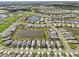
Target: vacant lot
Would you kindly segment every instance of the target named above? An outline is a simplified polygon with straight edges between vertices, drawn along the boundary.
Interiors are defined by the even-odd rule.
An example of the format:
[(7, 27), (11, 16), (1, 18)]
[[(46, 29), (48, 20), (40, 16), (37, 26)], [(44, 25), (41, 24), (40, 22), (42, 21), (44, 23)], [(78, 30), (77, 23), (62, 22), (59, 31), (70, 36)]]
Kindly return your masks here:
[(35, 30), (31, 29), (33, 30), (29, 29), (31, 30), (27, 29), (28, 30), (24, 29), (21, 29), (16, 32), (16, 37), (19, 38), (44, 38), (45, 34), (43, 30)]

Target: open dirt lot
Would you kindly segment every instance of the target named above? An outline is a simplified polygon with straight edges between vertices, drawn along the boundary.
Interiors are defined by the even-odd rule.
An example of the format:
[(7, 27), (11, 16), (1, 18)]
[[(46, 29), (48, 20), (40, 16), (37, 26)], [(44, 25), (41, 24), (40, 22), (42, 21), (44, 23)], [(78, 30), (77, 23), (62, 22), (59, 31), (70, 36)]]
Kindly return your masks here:
[(45, 38), (45, 35), (44, 30), (39, 30), (35, 29), (37, 30), (33, 29), (35, 30), (31, 29), (21, 29), (19, 30), (15, 33), (16, 35), (15, 34), (16, 38)]

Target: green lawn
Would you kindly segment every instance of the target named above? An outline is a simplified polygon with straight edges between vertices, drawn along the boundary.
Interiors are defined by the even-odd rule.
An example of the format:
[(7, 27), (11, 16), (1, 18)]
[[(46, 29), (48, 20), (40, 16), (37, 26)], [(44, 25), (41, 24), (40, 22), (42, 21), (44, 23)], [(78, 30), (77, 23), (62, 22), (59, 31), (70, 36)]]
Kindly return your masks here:
[(18, 19), (15, 17), (9, 17), (9, 18), (4, 21), (6, 22), (14, 22)]
[[(49, 35), (47, 29), (44, 28), (44, 29), (38, 29), (38, 28), (25, 28), (24, 29), (23, 28), (21, 29), (21, 28), (18, 28), (15, 33), (12, 35), (12, 38), (14, 38), (15, 40), (19, 40), (20, 39), (20, 40), (25, 40), (25, 39), (27, 40), (32, 38), (37, 38), (37, 39), (40, 39), (41, 38), (41, 39), (45, 39), (48, 40), (49, 39)], [(26, 33), (29, 33), (29, 34), (26, 34)], [(33, 33), (33, 32), (35, 32)], [(35, 34), (34, 33), (35, 33)], [(25, 35), (24, 35), (25, 34)], [(32, 34), (33, 34), (33, 35)]]
[(77, 49), (79, 46), (78, 44), (73, 44), (69, 43), (69, 45), (70, 45), (72, 49)]
[(79, 35), (75, 35), (76, 39), (79, 40)]
[(0, 24), (0, 32), (2, 32), (7, 29), (10, 25), (11, 24)]

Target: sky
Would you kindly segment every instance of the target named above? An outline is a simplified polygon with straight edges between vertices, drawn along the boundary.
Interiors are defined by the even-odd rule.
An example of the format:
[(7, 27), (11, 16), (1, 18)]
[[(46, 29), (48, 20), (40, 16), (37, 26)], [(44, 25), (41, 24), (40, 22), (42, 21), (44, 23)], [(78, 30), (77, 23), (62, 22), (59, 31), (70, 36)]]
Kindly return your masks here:
[[(49, 1), (49, 0), (0, 0), (0, 1)], [(50, 0), (51, 1), (51, 0)]]
[[(53, 1), (51, 0), (0, 0), (1, 1)], [(55, 1), (79, 1), (79, 0), (52, 0)]]

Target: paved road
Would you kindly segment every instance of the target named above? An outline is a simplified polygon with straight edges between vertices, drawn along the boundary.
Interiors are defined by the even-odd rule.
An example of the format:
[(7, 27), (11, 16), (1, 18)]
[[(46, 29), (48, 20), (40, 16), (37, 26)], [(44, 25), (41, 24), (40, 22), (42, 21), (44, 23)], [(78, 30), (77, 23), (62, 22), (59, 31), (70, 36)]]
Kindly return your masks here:
[(65, 48), (67, 50), (71, 49), (71, 48), (67, 42), (66, 43), (66, 38), (64, 38), (64, 37), (60, 31), (54, 26), (53, 26), (51, 22), (51, 25), (47, 19), (46, 24), (48, 25), (57, 32), (58, 35)]

